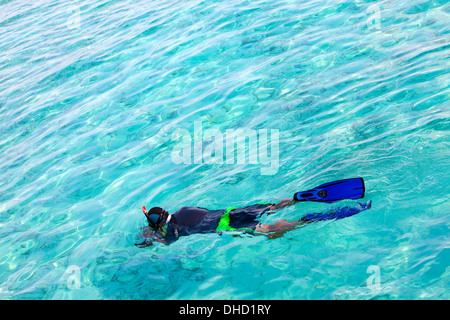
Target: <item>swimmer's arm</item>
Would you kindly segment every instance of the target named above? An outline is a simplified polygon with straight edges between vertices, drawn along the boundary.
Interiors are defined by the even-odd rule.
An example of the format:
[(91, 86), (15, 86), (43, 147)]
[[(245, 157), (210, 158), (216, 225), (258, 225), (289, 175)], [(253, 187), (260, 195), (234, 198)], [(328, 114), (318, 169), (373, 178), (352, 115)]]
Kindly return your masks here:
[(147, 239), (149, 239), (152, 241), (156, 241), (167, 245), (167, 242), (163, 239), (159, 238), (153, 231), (150, 227), (146, 226), (146, 227), (141, 228), (142, 232), (141, 231), (141, 235)]

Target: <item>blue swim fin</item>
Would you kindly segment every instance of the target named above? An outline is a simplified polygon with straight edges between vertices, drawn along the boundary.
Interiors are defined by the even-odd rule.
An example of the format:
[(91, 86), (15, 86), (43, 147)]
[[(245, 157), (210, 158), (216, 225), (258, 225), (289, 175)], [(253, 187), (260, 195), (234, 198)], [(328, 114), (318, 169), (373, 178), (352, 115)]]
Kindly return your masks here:
[(329, 220), (336, 220), (341, 219), (352, 216), (361, 212), (367, 210), (371, 208), (371, 202), (370, 200), (366, 203), (358, 203), (358, 205), (354, 207), (347, 207), (335, 208), (329, 211), (322, 213), (311, 213), (304, 216), (301, 220), (303, 222), (315, 222)]
[(365, 187), (364, 183), (363, 178), (354, 178), (350, 179), (347, 179), (335, 181), (323, 184), (319, 186), (309, 190), (305, 191), (301, 191), (294, 194), (294, 201), (309, 201), (331, 203), (346, 199), (359, 199), (364, 197), (365, 191)]

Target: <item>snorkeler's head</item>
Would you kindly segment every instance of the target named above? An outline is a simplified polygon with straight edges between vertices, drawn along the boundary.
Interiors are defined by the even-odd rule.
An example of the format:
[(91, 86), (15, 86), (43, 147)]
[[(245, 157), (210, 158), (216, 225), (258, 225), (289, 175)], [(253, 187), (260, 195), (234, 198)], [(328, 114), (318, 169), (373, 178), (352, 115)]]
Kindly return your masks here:
[(148, 211), (145, 210), (145, 207), (143, 207), (143, 211), (147, 219), (149, 226), (153, 229), (157, 229), (163, 225), (167, 219), (168, 215), (168, 212), (163, 209), (159, 207), (154, 207), (152, 208)]

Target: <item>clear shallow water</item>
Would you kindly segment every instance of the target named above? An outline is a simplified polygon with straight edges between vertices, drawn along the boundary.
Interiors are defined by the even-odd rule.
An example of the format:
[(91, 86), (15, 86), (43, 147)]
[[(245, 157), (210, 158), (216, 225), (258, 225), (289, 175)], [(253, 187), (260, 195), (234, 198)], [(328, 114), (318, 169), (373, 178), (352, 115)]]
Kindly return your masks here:
[[(412, 1), (119, 1), (0, 1), (0, 299), (449, 299), (449, 173), (448, 148), (450, 81), (450, 5), (445, 1)], [(202, 206), (214, 209), (279, 199), (324, 182), (355, 176), (364, 176), (372, 209), (347, 219), (313, 225), (290, 232), (278, 239), (209, 234), (184, 238), (171, 245), (139, 250), (133, 245), (145, 221), (139, 207), (160, 205), (172, 212), (184, 205)], [(279, 169), (275, 175), (261, 175), (262, 164), (175, 164), (170, 155), (177, 143), (171, 136), (180, 127), (194, 135), (194, 121), (200, 121), (204, 129), (279, 129)], [(331, 205), (306, 203), (281, 211), (277, 217), (293, 220), (308, 212), (328, 209)], [(379, 287), (370, 286), (371, 270), (379, 270)]]

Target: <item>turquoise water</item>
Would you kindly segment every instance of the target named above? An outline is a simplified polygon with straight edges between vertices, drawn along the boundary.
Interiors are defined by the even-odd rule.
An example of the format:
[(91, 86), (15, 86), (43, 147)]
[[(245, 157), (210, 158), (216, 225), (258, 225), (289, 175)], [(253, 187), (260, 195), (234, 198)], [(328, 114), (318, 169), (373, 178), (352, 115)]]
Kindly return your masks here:
[[(372, 1), (96, 1), (2, 1), (0, 8), (0, 299), (449, 299), (449, 204), (450, 18), (450, 4), (444, 0)], [(365, 200), (373, 200), (372, 209), (346, 219), (319, 223), (288, 232), (281, 238), (270, 240), (260, 237), (208, 234), (185, 237), (171, 245), (140, 249), (133, 246), (145, 221), (140, 208), (159, 205), (172, 212), (183, 206), (201, 206), (213, 209), (275, 201), (324, 182), (358, 176), (365, 177), (367, 191)], [(215, 129), (224, 134), (227, 129), (278, 130), (279, 166), (273, 175), (262, 174), (263, 163), (174, 163), (172, 154), (179, 141), (174, 139), (181, 128), (195, 137), (194, 124), (197, 120), (204, 130)], [(328, 209), (336, 205), (353, 205), (352, 200), (337, 204), (301, 203), (262, 220), (270, 222), (278, 218), (294, 220), (309, 212)], [(200, 146), (206, 148), (210, 143), (200, 140)]]

